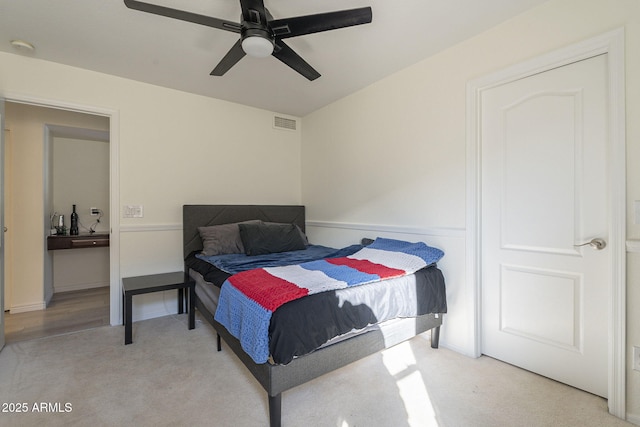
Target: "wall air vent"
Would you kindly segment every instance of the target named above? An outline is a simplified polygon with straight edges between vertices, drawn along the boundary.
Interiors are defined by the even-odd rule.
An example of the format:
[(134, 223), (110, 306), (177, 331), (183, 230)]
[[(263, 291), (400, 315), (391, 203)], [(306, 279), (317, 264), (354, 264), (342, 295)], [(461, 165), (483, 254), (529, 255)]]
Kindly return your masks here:
[(287, 118), (278, 116), (274, 116), (274, 120), (273, 125), (274, 128), (279, 129), (294, 131), (297, 129), (297, 121), (294, 119)]

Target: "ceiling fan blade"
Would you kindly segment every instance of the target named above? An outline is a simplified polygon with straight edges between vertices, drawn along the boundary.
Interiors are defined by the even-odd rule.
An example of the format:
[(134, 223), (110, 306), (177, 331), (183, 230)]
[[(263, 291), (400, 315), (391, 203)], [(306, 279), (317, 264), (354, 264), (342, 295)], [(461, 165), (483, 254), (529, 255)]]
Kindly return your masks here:
[(241, 25), (237, 23), (216, 18), (197, 14), (189, 12), (134, 0), (123, 0), (127, 8), (150, 13), (167, 17), (211, 27), (236, 33), (241, 33)]
[(372, 22), (372, 11), (371, 7), (361, 8), (332, 12), (274, 20), (270, 22), (270, 26), (276, 36), (280, 39), (295, 37), (308, 34), (332, 30), (357, 25), (366, 24)]
[(242, 15), (244, 21), (253, 23), (258, 24), (267, 25), (267, 15), (263, 0), (240, 0)]
[(311, 81), (316, 79), (321, 76), (318, 72), (288, 46), (284, 42), (277, 40), (275, 44), (276, 45), (272, 55), (291, 68)]
[(241, 45), (241, 39), (239, 39), (227, 53), (218, 64), (210, 74), (214, 76), (222, 76), (241, 59), (246, 55)]

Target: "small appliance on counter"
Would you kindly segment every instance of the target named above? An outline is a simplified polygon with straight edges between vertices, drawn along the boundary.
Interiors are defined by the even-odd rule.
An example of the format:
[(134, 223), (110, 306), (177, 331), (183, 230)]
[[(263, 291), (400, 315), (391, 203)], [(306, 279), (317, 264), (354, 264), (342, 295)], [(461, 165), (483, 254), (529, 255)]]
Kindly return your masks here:
[(56, 235), (66, 235), (67, 233), (67, 229), (64, 222), (64, 215), (58, 215), (58, 219), (57, 224), (55, 227), (56, 233)]

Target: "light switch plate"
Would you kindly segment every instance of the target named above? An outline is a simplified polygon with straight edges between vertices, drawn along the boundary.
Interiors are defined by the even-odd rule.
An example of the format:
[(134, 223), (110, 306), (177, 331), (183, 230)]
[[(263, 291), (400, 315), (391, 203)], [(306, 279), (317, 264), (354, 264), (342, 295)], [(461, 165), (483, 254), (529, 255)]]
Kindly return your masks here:
[(143, 206), (141, 205), (125, 205), (123, 209), (123, 218), (143, 218)]

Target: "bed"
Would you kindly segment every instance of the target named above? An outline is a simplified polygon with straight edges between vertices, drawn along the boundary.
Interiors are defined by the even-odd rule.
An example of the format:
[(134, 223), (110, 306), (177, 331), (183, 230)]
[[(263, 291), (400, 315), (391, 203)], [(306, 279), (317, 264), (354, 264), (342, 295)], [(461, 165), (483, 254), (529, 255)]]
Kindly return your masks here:
[[(393, 319), (341, 334), (310, 352), (278, 360), (272, 356), (265, 363), (259, 363), (243, 349), (244, 342), (235, 337), (217, 320), (215, 314), (220, 295), (220, 284), (231, 276), (228, 272), (221, 271), (196, 255), (203, 252), (203, 240), (198, 228), (257, 221), (272, 224), (294, 224), (304, 237), (305, 225), (305, 206), (279, 205), (183, 205), (183, 235), (185, 266), (185, 280), (194, 280), (196, 284), (196, 308), (217, 332), (218, 350), (221, 351), (221, 338), (228, 345), (267, 392), (270, 426), (277, 427), (281, 425), (282, 393), (292, 388), (365, 357), (409, 339), (421, 333), (431, 330), (431, 346), (437, 349), (443, 316), (446, 311), (442, 273), (433, 265), (414, 274), (422, 281), (428, 280), (432, 286), (440, 289), (435, 302), (430, 302), (425, 310), (429, 313), (406, 318)], [(315, 294), (295, 301), (310, 300)], [(271, 321), (275, 323), (275, 314), (281, 311), (277, 309)], [(413, 288), (418, 288), (414, 281)]]

